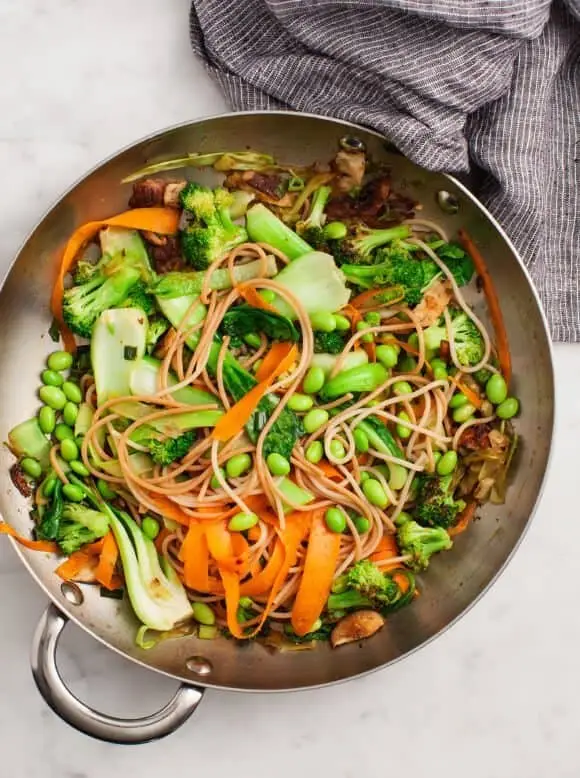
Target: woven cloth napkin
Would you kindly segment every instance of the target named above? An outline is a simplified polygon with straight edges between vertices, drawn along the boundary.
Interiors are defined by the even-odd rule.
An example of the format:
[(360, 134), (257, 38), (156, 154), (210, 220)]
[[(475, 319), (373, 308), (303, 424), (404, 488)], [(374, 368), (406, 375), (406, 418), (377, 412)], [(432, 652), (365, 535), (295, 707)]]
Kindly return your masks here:
[(580, 0), (263, 0), (193, 0), (190, 19), (192, 45), (235, 109), (286, 109), (323, 114), (366, 125), (386, 135), (406, 156), (428, 169), (458, 173), (475, 172), (476, 193), (508, 232), (529, 268), (549, 318), (554, 340), (580, 342)]

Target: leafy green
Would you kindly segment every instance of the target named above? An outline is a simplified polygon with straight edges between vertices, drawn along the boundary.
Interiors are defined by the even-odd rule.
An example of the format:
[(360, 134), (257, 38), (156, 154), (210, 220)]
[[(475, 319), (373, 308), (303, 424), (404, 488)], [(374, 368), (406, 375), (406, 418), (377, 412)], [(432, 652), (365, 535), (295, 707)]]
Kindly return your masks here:
[(245, 304), (242, 304), (229, 309), (223, 318), (221, 328), (225, 334), (241, 337), (250, 333), (264, 333), (273, 340), (296, 342), (300, 335), (291, 320), (282, 315)]

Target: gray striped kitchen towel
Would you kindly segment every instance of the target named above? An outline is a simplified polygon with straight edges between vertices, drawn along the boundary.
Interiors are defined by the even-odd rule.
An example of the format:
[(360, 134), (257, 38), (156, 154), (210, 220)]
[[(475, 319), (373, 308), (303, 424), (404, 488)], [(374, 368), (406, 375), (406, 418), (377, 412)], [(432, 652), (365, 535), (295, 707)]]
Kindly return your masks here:
[(258, 0), (193, 0), (190, 21), (192, 44), (234, 109), (288, 109), (329, 115), (368, 126), (388, 136), (403, 153), (425, 168), (453, 172), (477, 171), (477, 194), (500, 221), (524, 257), (540, 293), (556, 340), (580, 342), (580, 0)]

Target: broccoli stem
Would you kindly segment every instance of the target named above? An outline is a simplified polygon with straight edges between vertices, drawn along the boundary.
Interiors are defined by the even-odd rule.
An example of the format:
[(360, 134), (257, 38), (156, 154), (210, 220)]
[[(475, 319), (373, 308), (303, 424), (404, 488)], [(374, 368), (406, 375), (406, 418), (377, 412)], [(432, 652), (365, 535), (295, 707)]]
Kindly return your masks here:
[(340, 593), (331, 593), (328, 598), (327, 603), (327, 607), (328, 611), (347, 610), (354, 608), (373, 606), (371, 600), (363, 595), (355, 589), (348, 589)]
[(399, 225), (397, 226), (380, 230), (371, 230), (359, 237), (353, 239), (352, 244), (358, 252), (364, 255), (368, 255), (375, 249), (393, 241), (410, 237), (411, 233), (411, 229), (406, 225)]
[(246, 229), (251, 240), (268, 244), (282, 252), (291, 260), (312, 252), (313, 248), (296, 233), (279, 219), (264, 205), (260, 203), (251, 207), (246, 213)]

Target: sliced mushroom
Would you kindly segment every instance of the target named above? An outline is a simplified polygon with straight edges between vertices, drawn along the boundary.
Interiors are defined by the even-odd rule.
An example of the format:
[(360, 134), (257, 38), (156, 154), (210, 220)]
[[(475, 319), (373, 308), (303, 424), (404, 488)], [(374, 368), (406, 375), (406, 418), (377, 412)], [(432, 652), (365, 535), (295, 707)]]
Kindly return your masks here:
[(184, 179), (180, 181), (170, 182), (166, 185), (163, 197), (164, 206), (178, 208), (180, 207), (180, 195), (187, 183)]
[(332, 163), (332, 167), (337, 174), (337, 190), (341, 192), (347, 192), (362, 185), (366, 167), (366, 156), (364, 151), (350, 151), (340, 150), (336, 155)]
[(337, 624), (333, 630), (330, 638), (332, 646), (335, 647), (355, 641), (358, 641), (370, 637), (383, 627), (385, 623), (385, 619), (375, 611), (369, 610), (360, 610), (343, 617)]
[(424, 296), (422, 301), (418, 304), (414, 310), (415, 317), (418, 324), (425, 328), (430, 326), (438, 320), (449, 303), (452, 297), (452, 290), (449, 283), (446, 279), (445, 281), (437, 281), (429, 287)]

